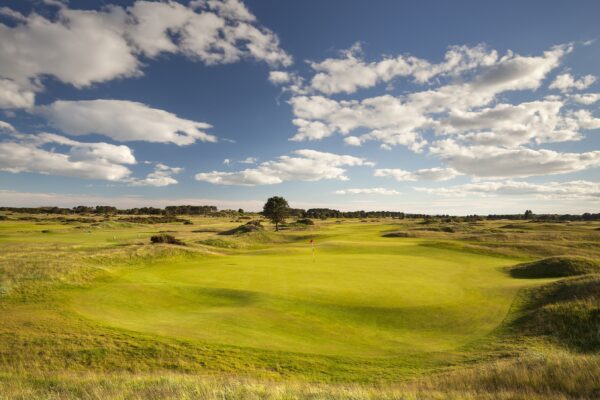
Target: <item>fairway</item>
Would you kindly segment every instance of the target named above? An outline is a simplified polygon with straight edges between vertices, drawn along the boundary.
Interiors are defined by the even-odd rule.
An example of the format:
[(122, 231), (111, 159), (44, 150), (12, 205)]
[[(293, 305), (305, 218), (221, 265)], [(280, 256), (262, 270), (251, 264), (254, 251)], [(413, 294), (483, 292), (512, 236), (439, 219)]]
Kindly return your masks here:
[[(528, 282), (514, 279), (501, 271), (501, 267), (514, 264), (514, 260), (422, 245), (428, 240), (383, 238), (382, 234), (389, 226), (355, 224), (329, 225), (316, 233), (282, 233), (285, 241), (218, 254), (177, 255), (115, 269), (113, 277), (69, 293), (70, 308), (83, 316), (109, 326), (150, 334), (214, 344), (317, 355), (331, 355), (357, 357), (406, 357), (453, 352), (493, 331), (504, 319), (518, 289)], [(313, 260), (308, 238), (315, 239), (316, 249)]]

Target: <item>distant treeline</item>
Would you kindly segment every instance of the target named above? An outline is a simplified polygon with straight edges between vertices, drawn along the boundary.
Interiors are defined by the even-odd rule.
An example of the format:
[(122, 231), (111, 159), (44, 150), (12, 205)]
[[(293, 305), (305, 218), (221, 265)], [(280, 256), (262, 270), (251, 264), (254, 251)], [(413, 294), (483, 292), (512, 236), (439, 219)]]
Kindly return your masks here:
[[(290, 217), (319, 219), (336, 218), (357, 218), (361, 219), (372, 218), (385, 218), (438, 220), (446, 222), (452, 222), (505, 219), (510, 220), (527, 220), (555, 222), (568, 221), (600, 221), (600, 213), (566, 214), (534, 214), (529, 210), (522, 214), (501, 214), (457, 216), (445, 215), (414, 214), (395, 211), (343, 211), (326, 208), (312, 208), (307, 210), (294, 208), (289, 208)], [(186, 205), (168, 206), (163, 209), (152, 207), (145, 207), (125, 209), (119, 209), (113, 206), (99, 206), (94, 207), (86, 206), (79, 206), (71, 208), (53, 207), (35, 207), (31, 208), (19, 207), (0, 207), (0, 211), (7, 211), (17, 213), (42, 214), (71, 214), (122, 215), (164, 215), (168, 216), (185, 215), (228, 216), (243, 214), (245, 210), (218, 210), (216, 206), (203, 205), (199, 206)]]
[(0, 211), (8, 211), (18, 213), (45, 214), (86, 214), (109, 215), (121, 214), (130, 215), (211, 215), (223, 212), (230, 213), (237, 212), (232, 210), (224, 210), (219, 212), (216, 206), (193, 206), (189, 205), (175, 206), (168, 206), (163, 209), (152, 207), (146, 207), (126, 209), (119, 209), (113, 206), (99, 206), (94, 207), (86, 206), (77, 206), (72, 208), (52, 207), (36, 207), (32, 208), (10, 207), (0, 207)]

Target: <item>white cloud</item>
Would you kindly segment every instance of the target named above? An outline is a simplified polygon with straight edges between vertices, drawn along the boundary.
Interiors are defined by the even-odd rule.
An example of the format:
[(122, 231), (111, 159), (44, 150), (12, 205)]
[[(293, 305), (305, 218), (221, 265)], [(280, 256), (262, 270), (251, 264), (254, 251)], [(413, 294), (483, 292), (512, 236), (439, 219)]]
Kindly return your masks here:
[(121, 100), (90, 100), (86, 101), (57, 101), (49, 105), (37, 107), (37, 112), (47, 118), (50, 124), (66, 133), (73, 135), (83, 135), (95, 133), (104, 135), (118, 141), (143, 141), (165, 143), (174, 143), (178, 145), (189, 145), (196, 141), (213, 142), (217, 140), (215, 136), (207, 134), (204, 130), (210, 128), (210, 124), (180, 118), (173, 114), (163, 110), (151, 108), (141, 103)]
[(397, 77), (412, 77), (417, 83), (425, 83), (434, 77), (441, 75), (455, 75), (474, 68), (495, 63), (498, 57), (497, 51), (487, 51), (482, 44), (474, 47), (460, 46), (453, 46), (446, 52), (443, 63), (432, 64), (425, 60), (412, 56), (386, 57), (376, 62), (367, 62), (363, 59), (361, 46), (358, 42), (349, 50), (342, 52), (342, 58), (330, 58), (320, 62), (311, 62), (311, 67), (316, 73), (310, 82), (312, 88), (326, 94), (347, 93), (353, 93), (360, 88), (368, 88), (383, 82), (388, 82)]
[(287, 181), (316, 181), (326, 179), (348, 180), (345, 169), (340, 167), (353, 166), (370, 166), (374, 165), (364, 159), (346, 155), (341, 155), (304, 149), (295, 151), (292, 156), (281, 156), (276, 160), (264, 162), (255, 167), (235, 172), (229, 172), (215, 171), (195, 174), (196, 180), (222, 185), (237, 185), (248, 186), (278, 184)]
[(270, 82), (276, 85), (279, 85), (287, 83), (291, 81), (292, 77), (290, 73), (286, 71), (270, 71), (268, 78)]
[(224, 159), (223, 162), (224, 165), (229, 165), (231, 164), (231, 160), (229, 159)]
[(16, 132), (15, 128), (9, 123), (4, 121), (1, 121), (0, 119), (0, 131), (8, 132), (9, 133)]
[(17, 108), (29, 108), (33, 107), (35, 100), (35, 93), (31, 90), (23, 88), (12, 80), (0, 78), (0, 108), (8, 109)]
[(435, 142), (430, 149), (431, 153), (440, 158), (443, 162), (461, 173), (477, 177), (499, 178), (547, 175), (573, 172), (600, 166), (600, 151), (594, 151), (582, 153), (564, 153), (543, 149), (537, 150), (523, 147), (509, 148), (479, 145), (471, 146), (461, 146), (451, 139)]
[(357, 129), (362, 128), (371, 129), (368, 133), (362, 135), (356, 139), (351, 139), (345, 143), (356, 145), (368, 140), (378, 140), (385, 144), (392, 146), (399, 144), (405, 145), (417, 151), (426, 143), (416, 130), (432, 123), (430, 119), (410, 106), (405, 104), (400, 99), (387, 95), (358, 101), (354, 100), (346, 101), (337, 101), (320, 96), (295, 96), (290, 101), (294, 114), (297, 118), (292, 121), (299, 128), (292, 140), (296, 141), (309, 140), (318, 140), (338, 132), (345, 135)]
[[(500, 93), (519, 90), (533, 90), (538, 89), (548, 73), (558, 66), (563, 55), (571, 51), (571, 46), (556, 46), (539, 56), (520, 56), (509, 52), (502, 57), (479, 51), (472, 57), (473, 63), (466, 55), (467, 47), (452, 60), (447, 62), (454, 67), (444, 67), (439, 71), (454, 71), (458, 74), (465, 70), (473, 69), (474, 77), (428, 90), (415, 92), (399, 97), (386, 95), (358, 100), (333, 100), (320, 95), (296, 95), (289, 100), (295, 118), (292, 122), (299, 128), (292, 140), (318, 140), (337, 133), (348, 135), (360, 129), (367, 132), (346, 139), (347, 144), (357, 146), (368, 140), (378, 140), (384, 149), (403, 144), (417, 153), (428, 143), (423, 137), (424, 132), (434, 127), (441, 129), (440, 123), (449, 116), (469, 113), (475, 108), (483, 107), (493, 102)], [(579, 138), (578, 134), (558, 126), (563, 122), (558, 116), (554, 116), (556, 130), (544, 137), (545, 131), (538, 135), (547, 141)], [(357, 81), (346, 77), (346, 70), (341, 67), (339, 78), (350, 86), (339, 83), (339, 88), (346, 87), (340, 91), (352, 92), (357, 86)], [(548, 101), (546, 114), (558, 113), (561, 104), (557, 101), (552, 105)], [(529, 119), (521, 122), (535, 122), (535, 110), (529, 110)], [(424, 64), (423, 76), (427, 76), (432, 64)], [(488, 126), (481, 125), (478, 129), (483, 133), (490, 130)], [(529, 140), (536, 134), (529, 132), (521, 140)], [(353, 53), (346, 58), (358, 62)], [(360, 79), (367, 79), (369, 74), (365, 73)], [(521, 114), (527, 115), (527, 110), (520, 110)], [(325, 92), (336, 92), (330, 87)], [(535, 109), (534, 102), (528, 106)], [(541, 104), (537, 104), (538, 109), (543, 108)]]
[(451, 187), (441, 188), (428, 188), (418, 187), (414, 190), (444, 196), (459, 197), (463, 197), (475, 195), (484, 196), (533, 196), (551, 199), (579, 199), (583, 198), (600, 199), (600, 183), (585, 181), (551, 182), (543, 184), (537, 184), (520, 181), (508, 181), (501, 182), (497, 181), (479, 182)]
[(377, 187), (379, 188), (355, 188), (340, 190), (335, 191), (334, 193), (340, 195), (355, 194), (378, 195), (398, 195), (401, 193), (395, 190), (383, 188)]
[(248, 157), (244, 159), (239, 161), (239, 163), (246, 164), (253, 164), (257, 163), (258, 159), (255, 157)]
[(218, 12), (221, 16), (235, 20), (251, 22), (256, 19), (241, 1), (237, 0), (194, 0), (190, 2), (190, 7), (205, 7)]
[(571, 113), (569, 115), (572, 119), (579, 127), (583, 129), (587, 129), (591, 130), (600, 128), (600, 118), (595, 117), (587, 110), (579, 110)]
[(377, 177), (391, 177), (398, 181), (444, 181), (449, 180), (461, 175), (459, 172), (451, 168), (443, 168), (435, 167), (437, 168), (420, 169), (413, 172), (400, 169), (376, 169), (374, 175)]
[(128, 8), (112, 5), (99, 11), (70, 9), (66, 7), (59, 7), (55, 18), (49, 19), (34, 12), (24, 17), (11, 9), (5, 7), (0, 10), (3, 14), (12, 16), (17, 22), (13, 27), (0, 23), (0, 66), (0, 107), (11, 108), (32, 107), (35, 92), (43, 90), (43, 77), (50, 76), (79, 88), (119, 78), (142, 75), (142, 64), (139, 59), (142, 54), (153, 59), (163, 53), (179, 53), (207, 64), (231, 63), (247, 58), (265, 62), (272, 66), (289, 66), (293, 60), (279, 45), (279, 40), (273, 32), (254, 23), (255, 17), (237, 0), (197, 2), (190, 8), (175, 2), (152, 2), (139, 0)]
[(596, 81), (596, 77), (592, 75), (588, 75), (584, 76), (579, 79), (575, 79), (572, 75), (568, 73), (564, 73), (557, 76), (554, 81), (550, 84), (549, 89), (557, 89), (564, 93), (569, 91), (573, 89), (580, 90), (586, 89), (590, 86)]
[(157, 163), (153, 172), (149, 173), (144, 179), (136, 179), (132, 180), (130, 184), (133, 186), (149, 186), (162, 187), (175, 184), (179, 182), (171, 176), (179, 173), (184, 169), (176, 167), (171, 167), (161, 163)]
[(595, 103), (599, 101), (600, 99), (600, 93), (586, 93), (584, 94), (574, 94), (569, 97), (571, 99), (578, 103), (586, 105), (590, 105)]
[(479, 144), (511, 146), (516, 146), (535, 141), (536, 143), (559, 142), (570, 140), (577, 140), (581, 138), (579, 130), (583, 126), (560, 112), (563, 106), (562, 101), (555, 100), (549, 101), (540, 101), (526, 102), (515, 105), (501, 103), (489, 108), (478, 109), (477, 111), (452, 110), (447, 118), (440, 121), (436, 128), (439, 133), (456, 135), (462, 139)]
[[(44, 134), (32, 135), (14, 134), (15, 140), (0, 142), (0, 170), (13, 173), (26, 172), (114, 181), (122, 181), (129, 178), (131, 171), (125, 166), (137, 163), (131, 149), (123, 145), (114, 145), (106, 143), (84, 143), (75, 141), (62, 136), (42, 133)], [(46, 149), (42, 146), (50, 144), (68, 147), (68, 151), (64, 152), (54, 149)]]

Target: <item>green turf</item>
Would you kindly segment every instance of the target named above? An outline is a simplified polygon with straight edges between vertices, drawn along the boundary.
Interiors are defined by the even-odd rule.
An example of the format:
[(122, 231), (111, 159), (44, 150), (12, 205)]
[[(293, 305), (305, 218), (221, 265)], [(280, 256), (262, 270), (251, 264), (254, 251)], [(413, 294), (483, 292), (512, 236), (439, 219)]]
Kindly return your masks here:
[[(535, 362), (539, 349), (552, 353), (555, 346), (577, 351), (597, 348), (597, 332), (592, 332), (597, 317), (595, 297), (531, 308), (522, 295), (558, 279), (516, 279), (509, 274), (510, 267), (552, 256), (579, 257), (598, 261), (600, 254), (598, 223), (540, 224), (520, 223), (516, 228), (507, 221), (449, 223), (440, 221), (424, 224), (422, 220), (318, 221), (315, 226), (298, 227), (276, 233), (268, 223), (265, 230), (241, 235), (218, 235), (248, 221), (225, 218), (191, 217), (193, 225), (179, 223), (141, 224), (96, 217), (93, 223), (78, 219), (63, 222), (54, 216), (21, 217), (17, 214), (0, 224), (0, 368), (17, 377), (35, 370), (51, 376), (55, 371), (157, 373), (231, 374), (276, 379), (292, 379), (326, 382), (392, 382), (445, 369), (459, 370), (469, 363), (495, 362), (498, 358), (525, 355)], [(184, 242), (185, 246), (150, 244), (150, 237), (165, 231)], [(539, 315), (553, 317), (549, 330), (537, 329)], [(578, 326), (578, 341), (573, 341), (569, 326)], [(309, 242), (315, 240), (314, 261)]]
[(149, 262), (116, 270), (115, 277), (70, 295), (71, 309), (89, 318), (113, 326), (141, 332), (204, 342), (262, 349), (314, 354), (371, 357), (397, 357), (453, 351), (490, 333), (505, 317), (517, 290), (528, 283), (512, 279), (501, 271), (501, 267), (513, 264), (515, 260), (422, 246), (423, 239), (391, 240), (380, 236), (385, 227), (354, 224), (342, 226), (332, 226), (320, 234), (310, 234), (316, 243), (314, 260), (308, 241), (302, 234), (288, 234), (288, 241), (264, 248), (241, 251), (226, 255), (178, 257)]

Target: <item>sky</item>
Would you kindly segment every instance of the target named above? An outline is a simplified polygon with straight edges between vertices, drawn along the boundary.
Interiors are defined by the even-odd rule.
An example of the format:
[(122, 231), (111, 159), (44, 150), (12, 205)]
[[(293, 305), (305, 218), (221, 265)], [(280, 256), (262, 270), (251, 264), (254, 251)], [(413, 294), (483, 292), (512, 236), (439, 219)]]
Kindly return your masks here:
[(268, 196), (284, 196), (294, 208), (328, 207), (344, 210), (388, 210), (422, 213), (459, 214), (520, 213), (529, 208), (538, 213), (600, 212), (600, 1), (366, 1), (194, 0), (190, 1), (0, 0), (0, 206), (39, 206), (114, 205), (122, 208), (190, 204), (259, 211)]

